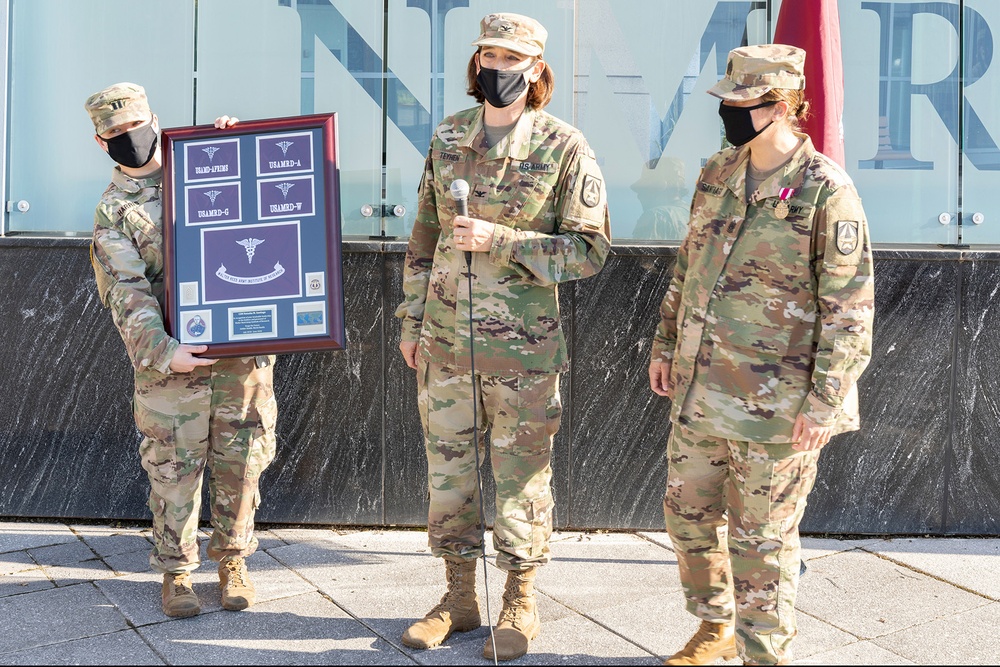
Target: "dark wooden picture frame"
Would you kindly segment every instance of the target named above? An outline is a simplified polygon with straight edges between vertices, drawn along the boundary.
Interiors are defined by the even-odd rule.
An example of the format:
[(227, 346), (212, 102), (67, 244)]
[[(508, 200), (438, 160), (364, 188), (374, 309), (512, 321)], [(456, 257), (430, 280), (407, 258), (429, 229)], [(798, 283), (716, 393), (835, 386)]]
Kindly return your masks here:
[(208, 345), (207, 358), (345, 349), (346, 343), (343, 290), (337, 119), (336, 113), (241, 122), (225, 130), (206, 126), (164, 129), (161, 134), (163, 161), (165, 324), (168, 333), (184, 343)]

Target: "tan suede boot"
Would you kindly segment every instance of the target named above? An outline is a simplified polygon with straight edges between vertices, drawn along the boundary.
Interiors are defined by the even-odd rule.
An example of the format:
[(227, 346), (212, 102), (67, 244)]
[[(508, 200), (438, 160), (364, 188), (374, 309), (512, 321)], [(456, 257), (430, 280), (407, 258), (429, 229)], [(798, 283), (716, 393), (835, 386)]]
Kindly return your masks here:
[(732, 623), (725, 624), (702, 621), (701, 625), (685, 647), (665, 661), (663, 665), (706, 665), (714, 663), (720, 657), (726, 660), (734, 659), (737, 655), (734, 628)]
[(533, 585), (536, 569), (521, 571), (510, 571), (506, 582), (502, 608), (500, 612), (493, 639), (488, 638), (484, 646), (483, 657), (489, 660), (494, 660), (493, 640), (495, 639), (497, 661), (513, 660), (526, 654), (530, 641), (537, 637), (540, 631), (540, 622), (533, 590)]
[(193, 590), (191, 576), (188, 572), (177, 574), (164, 574), (161, 592), (163, 613), (168, 616), (175, 617), (190, 617), (200, 613), (200, 602)]
[(245, 609), (255, 603), (255, 588), (249, 577), (244, 557), (226, 557), (219, 564), (219, 574), (222, 604), (225, 609), (237, 611)]
[(469, 632), (482, 626), (478, 598), (475, 587), (475, 580), (477, 560), (452, 560), (445, 558), (448, 589), (440, 601), (424, 618), (410, 626), (402, 636), (402, 643), (412, 648), (424, 649), (436, 646), (444, 641), (455, 632)]

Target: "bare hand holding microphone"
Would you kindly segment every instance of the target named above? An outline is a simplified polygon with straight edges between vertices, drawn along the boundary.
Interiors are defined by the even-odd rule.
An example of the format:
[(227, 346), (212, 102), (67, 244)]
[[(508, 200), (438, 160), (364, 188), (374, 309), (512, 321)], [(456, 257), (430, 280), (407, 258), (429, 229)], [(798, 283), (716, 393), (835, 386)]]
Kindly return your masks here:
[(450, 185), (450, 193), (456, 204), (457, 215), (453, 221), (453, 234), (456, 248), (466, 253), (466, 265), (471, 264), (471, 252), (488, 251), (492, 244), (495, 224), (482, 220), (468, 217), (468, 205), (469, 185), (464, 179), (457, 179)]

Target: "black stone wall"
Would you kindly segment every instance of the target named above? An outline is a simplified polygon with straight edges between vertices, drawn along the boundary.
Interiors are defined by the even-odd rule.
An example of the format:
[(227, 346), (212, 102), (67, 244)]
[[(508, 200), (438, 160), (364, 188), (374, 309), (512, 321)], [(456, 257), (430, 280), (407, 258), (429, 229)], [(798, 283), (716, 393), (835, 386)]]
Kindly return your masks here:
[[(874, 362), (861, 380), (863, 431), (838, 437), (822, 454), (820, 476), (803, 525), (803, 531), (845, 534), (1000, 534), (1000, 450), (995, 446), (1000, 397), (1000, 253), (878, 250), (876, 254), (877, 306)], [(0, 517), (146, 519), (147, 482), (137, 456), (138, 435), (131, 418), (131, 369), (116, 331), (97, 298), (85, 240), (9, 237), (0, 242)], [(392, 311), (402, 299), (400, 283), (404, 243), (347, 242), (344, 255), (348, 350), (280, 356), (275, 372), (280, 412), (278, 457), (263, 477), (264, 502), (257, 520), (274, 523), (361, 525), (422, 525), (426, 510), (425, 469), (413, 374), (398, 355), (399, 331)], [(649, 392), (646, 368), (659, 302), (668, 284), (676, 251), (667, 246), (617, 246), (601, 275), (563, 288), (560, 301), (574, 363), (561, 382), (565, 413), (554, 456), (557, 526), (565, 528), (662, 529), (661, 495), (666, 473), (667, 402)]]

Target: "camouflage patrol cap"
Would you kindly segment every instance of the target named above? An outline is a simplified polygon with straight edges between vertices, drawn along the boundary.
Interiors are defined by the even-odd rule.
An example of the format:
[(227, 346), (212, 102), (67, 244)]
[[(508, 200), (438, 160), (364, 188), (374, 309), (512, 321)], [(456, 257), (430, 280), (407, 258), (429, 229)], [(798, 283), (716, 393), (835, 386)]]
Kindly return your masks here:
[(529, 17), (512, 13), (493, 13), (484, 17), (481, 22), (481, 33), (478, 39), (472, 42), (472, 46), (495, 46), (505, 48), (529, 56), (534, 57), (542, 55), (547, 37), (547, 31), (539, 22)]
[(712, 95), (726, 100), (748, 100), (758, 98), (773, 89), (784, 89), (803, 90), (805, 86), (804, 65), (805, 51), (797, 47), (780, 44), (766, 44), (736, 48), (729, 53), (726, 76), (706, 92)]
[(152, 116), (144, 88), (137, 84), (126, 82), (120, 82), (112, 85), (90, 96), (85, 103), (85, 107), (94, 123), (96, 134), (101, 135), (114, 126), (129, 122), (149, 120)]

